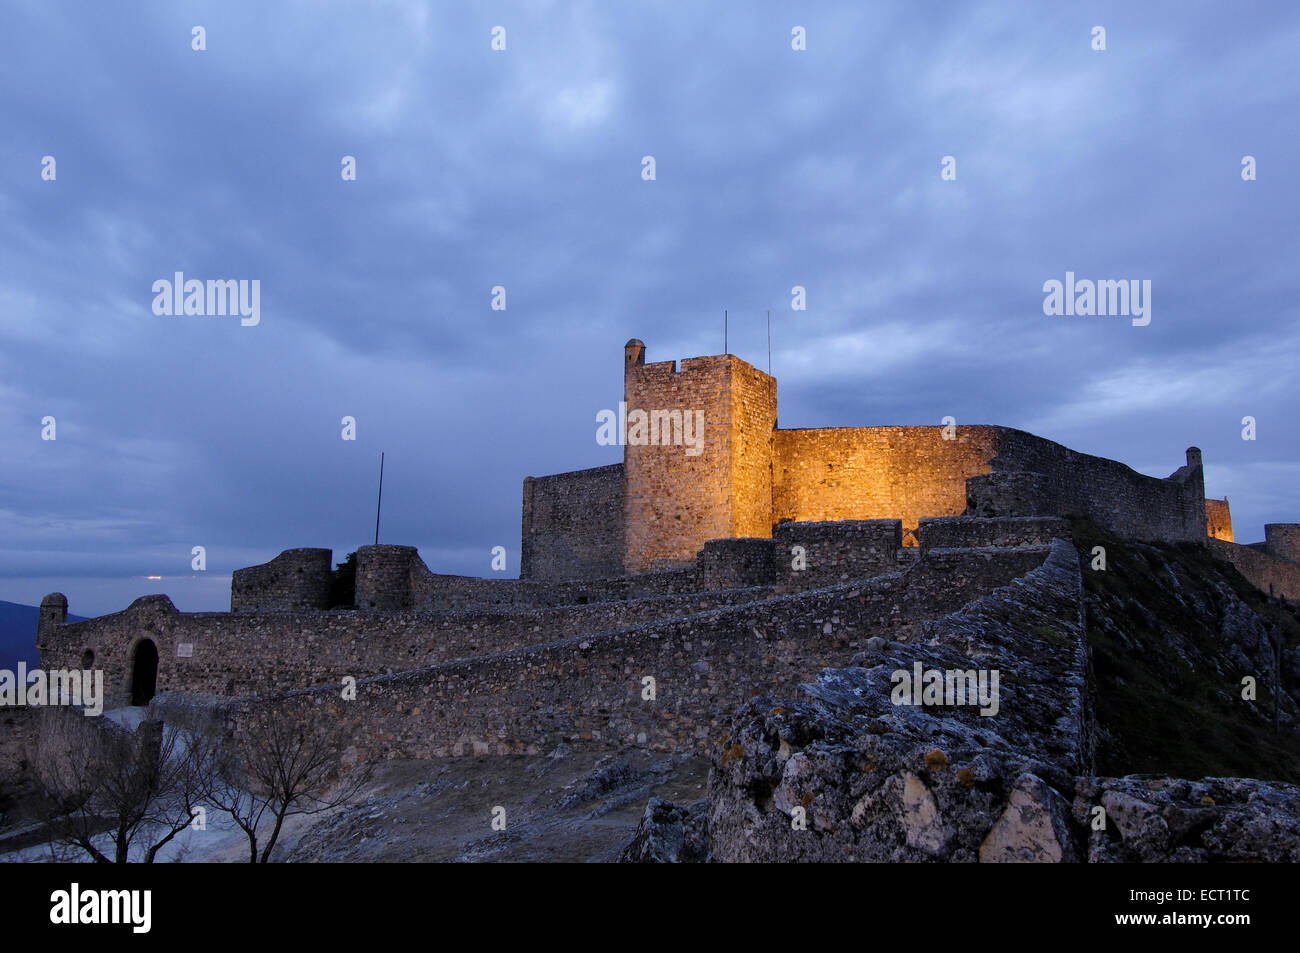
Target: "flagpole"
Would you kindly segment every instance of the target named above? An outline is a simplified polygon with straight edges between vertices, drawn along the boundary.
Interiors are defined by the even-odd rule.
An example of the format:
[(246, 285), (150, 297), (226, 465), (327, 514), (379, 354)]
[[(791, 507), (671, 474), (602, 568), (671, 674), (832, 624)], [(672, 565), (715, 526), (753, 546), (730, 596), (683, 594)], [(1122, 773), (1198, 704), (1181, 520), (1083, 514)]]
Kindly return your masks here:
[(380, 513), (382, 505), (382, 484), (384, 464), (384, 453), (381, 451), (381, 464), (376, 517), (375, 536), (375, 545), (378, 545), (380, 520)]

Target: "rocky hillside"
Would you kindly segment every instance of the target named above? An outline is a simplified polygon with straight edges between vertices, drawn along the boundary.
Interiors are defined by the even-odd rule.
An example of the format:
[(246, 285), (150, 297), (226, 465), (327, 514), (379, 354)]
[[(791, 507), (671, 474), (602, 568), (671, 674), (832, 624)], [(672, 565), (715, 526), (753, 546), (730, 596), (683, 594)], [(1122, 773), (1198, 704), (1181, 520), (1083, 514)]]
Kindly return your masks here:
[[(912, 642), (876, 642), (844, 669), (826, 670), (795, 699), (757, 698), (743, 708), (715, 758), (706, 802), (686, 808), (652, 802), (624, 860), (711, 858), (717, 861), (1175, 861), (1300, 859), (1300, 786), (1261, 779), (1295, 779), (1298, 747), (1296, 723), (1297, 619), (1292, 608), (1268, 603), (1228, 566), (1214, 562), (1201, 547), (1125, 545), (1087, 525), (1076, 525), (1074, 545), (1058, 540), (1047, 563), (1014, 584), (932, 624)], [(982, 714), (974, 705), (896, 705), (895, 675), (919, 664), (926, 670), (997, 669), (1001, 688), (997, 713)], [(1242, 699), (1242, 678), (1255, 677), (1258, 697)], [(1106, 569), (1093, 568), (1095, 546), (1105, 547)]]
[[(1188, 544), (1159, 546), (1123, 543), (1084, 523), (1075, 528), (1075, 542), (1082, 555), (1088, 634), (1095, 675), (1097, 720), (1100, 728), (1096, 772), (1108, 775), (1151, 773), (1181, 777), (1232, 776), (1300, 782), (1300, 607), (1269, 600), (1227, 564), (1213, 559), (1205, 548)], [(1107, 570), (1091, 570), (1093, 547), (1105, 547)], [(1255, 678), (1256, 700), (1243, 700), (1243, 677)]]

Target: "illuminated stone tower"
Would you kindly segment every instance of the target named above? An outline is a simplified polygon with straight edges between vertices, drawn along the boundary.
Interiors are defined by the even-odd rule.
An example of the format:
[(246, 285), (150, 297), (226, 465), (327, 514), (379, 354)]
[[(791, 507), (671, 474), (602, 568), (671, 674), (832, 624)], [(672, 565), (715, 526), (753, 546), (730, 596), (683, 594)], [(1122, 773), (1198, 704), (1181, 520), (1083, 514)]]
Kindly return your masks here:
[(773, 431), (776, 421), (776, 380), (733, 355), (718, 355), (675, 361), (645, 364), (645, 345), (635, 338), (625, 345), (624, 426), (624, 570), (633, 573), (690, 564), (707, 539), (771, 536)]

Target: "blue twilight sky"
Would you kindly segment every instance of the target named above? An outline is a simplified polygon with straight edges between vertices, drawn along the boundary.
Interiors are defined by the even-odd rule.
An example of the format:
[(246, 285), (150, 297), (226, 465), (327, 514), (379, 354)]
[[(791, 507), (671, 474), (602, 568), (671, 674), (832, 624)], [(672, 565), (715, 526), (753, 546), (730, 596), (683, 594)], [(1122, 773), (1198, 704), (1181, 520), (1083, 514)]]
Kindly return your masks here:
[[(1293, 3), (626, 3), (5, 2), (0, 19), (0, 599), (33, 604), (58, 589), (83, 616), (118, 610), (140, 595), (163, 590), (184, 610), (226, 608), (230, 571), (296, 546), (331, 546), (337, 559), (372, 537), (379, 451), (386, 451), (384, 541), (417, 545), (432, 570), (490, 576), (490, 547), (503, 544), (517, 573), (522, 478), (619, 461), (620, 449), (595, 444), (595, 414), (620, 400), (623, 341), (642, 337), (652, 362), (721, 352), (723, 308), (731, 311), (731, 351), (765, 367), (764, 310), (771, 308), (781, 427), (986, 423), (1009, 425), (1166, 477), (1193, 443), (1204, 448), (1209, 495), (1230, 497), (1239, 542), (1262, 539), (1264, 522), (1300, 520), (1296, 361), (1300, 200), (1300, 6)], [(1043, 282), (1066, 275), (1152, 281), (1151, 321), (1043, 315)], [(259, 279), (261, 320), (153, 314), (153, 282), (179, 271), (190, 277)], [(207, 547), (207, 573), (190, 572), (192, 546)], [(807, 288), (807, 311), (791, 310), (792, 286)], [(355, 416), (358, 440), (340, 439), (342, 416)], [(1241, 439), (1243, 416), (1257, 418), (1258, 440)], [(356, 156), (356, 181), (341, 179), (342, 156)], [(506, 311), (490, 308), (494, 285), (507, 288)], [(1258, 180), (1242, 180), (1245, 155), (1256, 157)], [(943, 156), (956, 158), (956, 180), (940, 178)], [(57, 440), (41, 440), (43, 417), (55, 417)], [(656, 158), (656, 180), (642, 180), (644, 155)], [(493, 27), (505, 26), (506, 50), (492, 50)], [(806, 29), (806, 51), (792, 50), (793, 27)], [(1093, 26), (1105, 26), (1105, 51), (1093, 51)], [(192, 50), (193, 26), (205, 28), (206, 50)], [(55, 180), (42, 179), (43, 156), (55, 157)]]

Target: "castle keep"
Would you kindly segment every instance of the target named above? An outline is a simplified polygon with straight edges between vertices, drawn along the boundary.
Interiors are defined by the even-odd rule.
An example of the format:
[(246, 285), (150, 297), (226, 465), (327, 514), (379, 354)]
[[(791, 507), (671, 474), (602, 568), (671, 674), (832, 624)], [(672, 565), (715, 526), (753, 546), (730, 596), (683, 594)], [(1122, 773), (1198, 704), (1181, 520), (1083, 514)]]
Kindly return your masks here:
[[(984, 595), (1025, 582), (1051, 558), (1064, 566), (1072, 517), (1083, 517), (1124, 539), (1203, 544), (1267, 594), (1300, 601), (1300, 524), (1270, 524), (1263, 544), (1235, 544), (1226, 500), (1206, 500), (1200, 450), (1188, 448), (1185, 463), (1166, 478), (1147, 477), (1118, 462), (1082, 454), (1026, 432), (998, 426), (904, 426), (779, 430), (776, 380), (731, 354), (646, 364), (644, 343), (633, 339), (624, 349), (623, 463), (523, 481), (521, 578), (492, 580), (432, 573), (412, 546), (378, 545), (358, 548), (353, 605), (331, 607), (332, 552), (298, 548), (232, 575), (230, 612), (179, 613), (166, 595), (144, 596), (119, 613), (67, 624), (67, 599), (56, 592), (42, 600), (37, 640), (45, 669), (96, 667), (105, 671), (106, 707), (147, 704), (156, 691), (216, 696), (238, 706), (308, 704), (349, 718), (360, 755), (379, 758), (544, 752), (559, 744), (644, 745), (659, 750), (709, 750), (734, 710), (755, 694), (790, 695), (825, 667), (844, 666), (876, 635), (904, 641)], [(340, 702), (339, 683), (356, 678), (356, 700)], [(652, 705), (642, 695), (645, 675), (659, 686)]]
[[(1117, 462), (1072, 451), (1023, 431), (993, 426), (901, 426), (778, 430), (776, 380), (732, 355), (645, 364), (645, 345), (634, 338), (624, 348), (624, 392), (628, 431), (623, 464), (524, 480), (521, 578), (540, 580), (594, 579), (691, 565), (707, 540), (730, 538), (770, 538), (781, 523), (887, 519), (901, 520), (904, 546), (915, 547), (920, 519), (964, 514), (987, 516), (1085, 516), (1125, 537), (1153, 540), (1202, 540), (1208, 533), (1200, 450), (1189, 449), (1186, 464), (1165, 480), (1144, 476)], [(672, 421), (703, 413), (703, 452), (693, 456), (662, 435)], [(1215, 529), (1231, 535), (1226, 501), (1211, 501)], [(638, 441), (633, 417), (645, 413), (645, 432)]]

